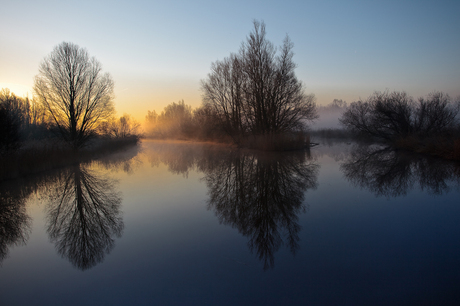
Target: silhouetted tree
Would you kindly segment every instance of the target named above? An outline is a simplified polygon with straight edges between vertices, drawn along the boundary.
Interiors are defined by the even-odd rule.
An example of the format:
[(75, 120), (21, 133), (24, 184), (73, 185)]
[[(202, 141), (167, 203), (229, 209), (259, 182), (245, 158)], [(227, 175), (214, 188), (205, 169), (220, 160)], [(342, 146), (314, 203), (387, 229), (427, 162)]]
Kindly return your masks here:
[(52, 118), (62, 137), (76, 149), (81, 148), (93, 134), (99, 122), (110, 117), (113, 113), (113, 82), (111, 77), (108, 73), (102, 74), (102, 66), (94, 57), (90, 58), (86, 50), (72, 43), (64, 42), (54, 48), (50, 55), (44, 59), (39, 68), (39, 73), (35, 78), (34, 91), (39, 101), (45, 108)]
[(295, 75), (295, 64), (292, 60), (293, 56), (293, 44), (287, 36), (278, 55), (273, 44), (266, 39), (265, 24), (254, 21), (254, 29), (243, 44), (238, 54), (233, 54), (223, 60), (213, 63), (207, 79), (202, 81), (202, 90), (204, 94), (203, 102), (212, 106), (221, 121), (224, 128), (228, 134), (238, 136), (246, 134), (259, 135), (265, 135), (289, 132), (301, 130), (306, 126), (307, 122), (317, 118), (316, 107), (313, 95), (306, 95), (302, 84)]
[(456, 116), (458, 115), (460, 106), (460, 101), (454, 102), (447, 94), (440, 92), (434, 92), (429, 94), (427, 98), (419, 98), (418, 104), (415, 110), (414, 129), (417, 134), (425, 137), (430, 136), (435, 136), (441, 133), (446, 133), (453, 129), (456, 123)]
[(391, 93), (387, 92), (376, 92), (366, 100), (354, 102), (350, 104), (349, 108), (345, 111), (340, 120), (343, 125), (353, 132), (361, 135), (379, 138), (386, 140), (392, 140), (398, 137), (407, 137), (412, 131), (412, 125), (414, 102), (405, 92), (395, 92)]
[(68, 258), (73, 265), (82, 270), (88, 269), (102, 261), (106, 253), (110, 252), (114, 245), (114, 237), (120, 237), (124, 228), (120, 209), (121, 197), (114, 190), (113, 180), (98, 177), (80, 165), (76, 165), (71, 168), (58, 179), (53, 189), (50, 189), (50, 203), (48, 207), (48, 232), (52, 241), (56, 243), (57, 250), (63, 257)]
[(449, 96), (443, 93), (437, 92), (430, 94), (427, 99), (421, 98), (416, 102), (404, 92), (376, 92), (366, 100), (351, 103), (349, 107), (344, 113), (340, 120), (343, 125), (352, 132), (371, 137), (378, 138), (388, 141), (392, 141), (404, 138), (410, 135), (416, 135), (423, 138), (444, 133), (458, 124), (456, 117), (459, 112), (459, 103), (454, 103)]

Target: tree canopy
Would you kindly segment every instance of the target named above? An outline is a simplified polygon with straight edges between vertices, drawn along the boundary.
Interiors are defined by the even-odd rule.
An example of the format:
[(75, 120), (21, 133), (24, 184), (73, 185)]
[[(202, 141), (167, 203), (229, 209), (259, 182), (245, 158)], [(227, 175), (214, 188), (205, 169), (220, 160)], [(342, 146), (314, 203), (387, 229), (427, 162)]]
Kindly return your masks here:
[(109, 73), (102, 74), (102, 65), (94, 57), (90, 58), (86, 50), (72, 43), (64, 42), (54, 48), (54, 50), (41, 63), (38, 74), (35, 78), (34, 91), (40, 102), (51, 116), (62, 137), (76, 149), (82, 147), (93, 134), (99, 122), (110, 117), (114, 113), (113, 100), (113, 93), (114, 83)]
[(218, 115), (227, 133), (231, 135), (266, 135), (303, 130), (308, 122), (317, 118), (316, 106), (314, 96), (305, 94), (302, 82), (298, 80), (295, 74), (296, 65), (293, 61), (293, 44), (287, 35), (279, 51), (266, 37), (265, 24), (254, 20), (254, 28), (242, 45), (239, 53), (231, 55), (223, 60), (212, 63), (207, 79), (202, 81), (203, 101), (205, 105), (210, 105)]

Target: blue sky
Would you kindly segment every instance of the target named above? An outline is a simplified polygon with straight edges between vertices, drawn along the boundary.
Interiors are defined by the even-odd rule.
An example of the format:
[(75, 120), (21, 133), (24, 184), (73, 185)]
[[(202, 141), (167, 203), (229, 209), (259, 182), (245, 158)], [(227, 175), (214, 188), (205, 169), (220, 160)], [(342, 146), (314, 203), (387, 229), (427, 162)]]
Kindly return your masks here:
[(287, 33), (294, 43), (294, 60), (298, 65), (297, 76), (305, 85), (307, 93), (315, 93), (318, 104), (329, 104), (335, 97), (349, 102), (366, 97), (375, 91), (404, 90), (414, 97), (424, 96), (435, 90), (443, 91), (454, 97), (460, 96), (460, 1), (192, 1), (25, 1), (15, 0), (2, 3), (2, 16), (0, 20), (0, 87), (8, 87), (19, 95), (32, 94), (33, 79), (43, 58), (57, 45), (63, 41), (69, 41), (85, 48), (102, 63), (105, 72), (110, 72), (115, 82), (115, 103), (119, 116), (127, 112), (142, 121), (148, 110), (161, 111), (167, 104), (181, 100), (195, 107), (201, 104), (200, 80), (205, 79), (212, 63), (238, 51), (242, 42), (253, 28), (252, 21), (256, 19), (265, 22), (268, 39), (280, 46)]

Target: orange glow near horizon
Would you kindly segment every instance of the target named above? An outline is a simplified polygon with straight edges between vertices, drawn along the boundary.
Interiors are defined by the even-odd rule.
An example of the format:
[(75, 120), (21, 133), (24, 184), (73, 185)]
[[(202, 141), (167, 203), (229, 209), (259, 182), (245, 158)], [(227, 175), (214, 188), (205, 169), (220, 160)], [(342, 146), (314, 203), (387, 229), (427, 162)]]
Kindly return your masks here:
[(0, 83), (0, 90), (5, 89), (9, 89), (11, 93), (18, 97), (22, 97), (20, 98), (27, 97), (32, 98), (33, 94), (33, 90), (32, 87), (23, 84), (13, 83)]
[[(115, 117), (119, 117), (127, 114), (143, 125), (147, 113), (154, 110), (159, 114), (163, 111), (164, 107), (173, 102), (178, 102), (182, 100), (187, 104), (195, 108), (201, 105), (201, 93), (198, 86), (195, 88), (184, 82), (178, 81), (176, 86), (172, 84), (175, 82), (170, 82), (169, 86), (163, 86), (162, 82), (154, 83), (149, 86), (139, 83), (134, 86), (125, 88), (119, 88), (115, 87), (114, 98), (115, 109), (116, 111)], [(33, 91), (32, 86), (22, 84), (1, 82), (0, 89), (9, 89), (10, 92), (18, 97), (24, 97), (33, 98)]]

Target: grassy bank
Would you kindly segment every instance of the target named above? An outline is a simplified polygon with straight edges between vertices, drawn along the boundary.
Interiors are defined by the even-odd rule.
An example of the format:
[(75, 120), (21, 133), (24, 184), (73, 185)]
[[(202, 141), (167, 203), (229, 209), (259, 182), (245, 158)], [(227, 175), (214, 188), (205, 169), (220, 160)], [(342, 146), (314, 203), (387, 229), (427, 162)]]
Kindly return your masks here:
[(60, 141), (54, 140), (48, 140), (37, 142), (24, 143), (20, 150), (0, 156), (0, 181), (4, 181), (55, 169), (67, 166), (76, 162), (83, 162), (98, 158), (137, 144), (139, 140), (137, 137), (128, 137), (124, 138), (99, 138), (94, 140), (86, 147), (77, 152), (70, 148)]

